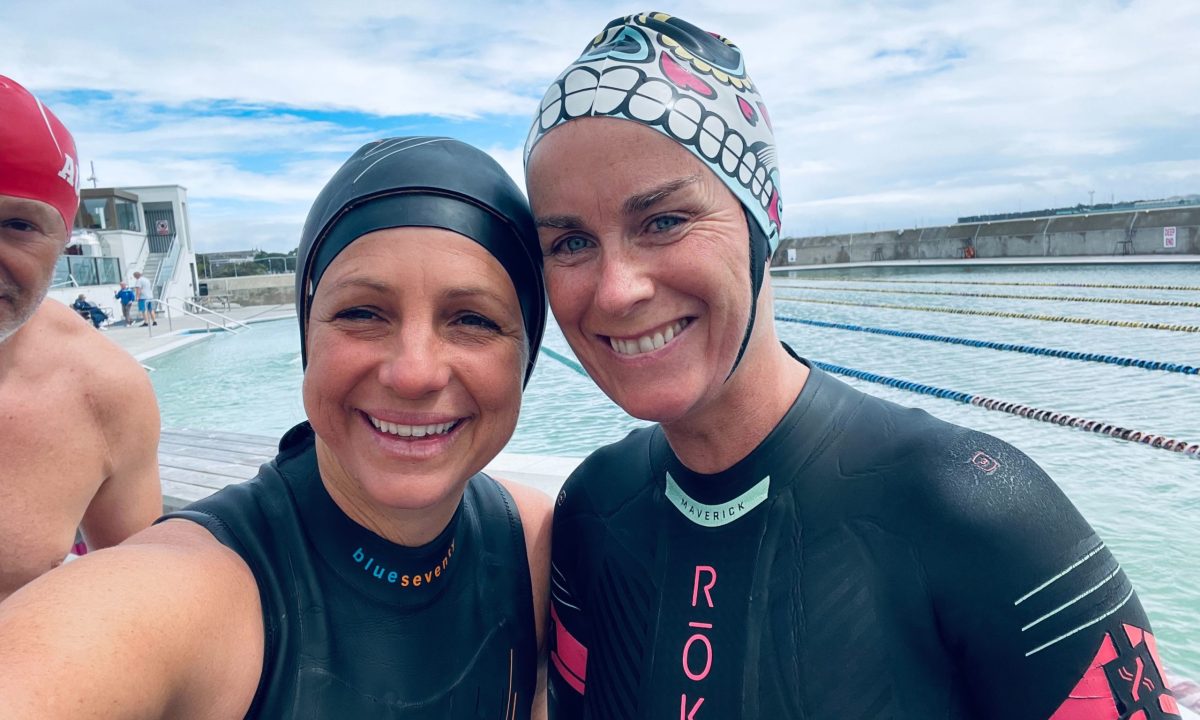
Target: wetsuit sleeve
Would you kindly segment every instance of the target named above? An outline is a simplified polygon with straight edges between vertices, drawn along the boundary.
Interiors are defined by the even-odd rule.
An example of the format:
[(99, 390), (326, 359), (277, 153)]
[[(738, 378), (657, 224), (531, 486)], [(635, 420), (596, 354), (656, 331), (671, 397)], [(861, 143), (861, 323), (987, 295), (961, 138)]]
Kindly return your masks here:
[(974, 718), (1075, 720), (1152, 720), (1177, 717), (1178, 711), (1157, 652), (1156, 641), (1132, 585), (1112, 553), (1056, 485), (1029, 458), (999, 440), (971, 432), (943, 459), (937, 472), (941, 506), (935, 509), (938, 526), (930, 531), (931, 544), (923, 554), (943, 640), (957, 660), (974, 707)]
[(551, 572), (551, 623), (549, 637), (548, 699), (550, 720), (573, 720), (584, 716), (583, 700), (586, 687), (587, 661), (590, 625), (583, 599), (582, 581), (586, 559), (580, 554), (588, 545), (582, 535), (587, 525), (580, 522), (581, 506), (577, 492), (572, 492), (572, 486), (578, 488), (578, 478), (573, 476), (557, 499), (554, 518)]

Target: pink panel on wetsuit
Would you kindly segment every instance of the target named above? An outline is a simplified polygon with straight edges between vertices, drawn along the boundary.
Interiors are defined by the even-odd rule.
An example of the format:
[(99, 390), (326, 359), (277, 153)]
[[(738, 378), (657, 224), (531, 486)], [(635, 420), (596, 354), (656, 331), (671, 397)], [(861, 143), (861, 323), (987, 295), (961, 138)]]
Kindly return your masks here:
[[(1166, 674), (1157, 649), (1157, 642), (1155, 637), (1150, 631), (1143, 631), (1143, 636), (1144, 640), (1147, 645), (1159, 675), (1165, 688), (1169, 689), (1171, 685)], [(1126, 625), (1125, 624), (1127, 634), (1132, 626)]]
[(1123, 628), (1132, 646), (1136, 647), (1142, 642), (1145, 631), (1129, 624), (1123, 624)]
[(1070, 693), (1068, 697), (1049, 720), (1118, 720), (1119, 716), (1110, 686), (1102, 665), (1116, 658), (1117, 654), (1110, 636), (1106, 634), (1102, 643), (1084, 675)]
[(551, 603), (551, 615), (555, 628), (555, 647), (551, 654), (552, 661), (562, 677), (574, 689), (581, 694), (584, 693), (586, 674), (587, 655), (588, 651), (565, 627), (560, 620), (555, 607)]

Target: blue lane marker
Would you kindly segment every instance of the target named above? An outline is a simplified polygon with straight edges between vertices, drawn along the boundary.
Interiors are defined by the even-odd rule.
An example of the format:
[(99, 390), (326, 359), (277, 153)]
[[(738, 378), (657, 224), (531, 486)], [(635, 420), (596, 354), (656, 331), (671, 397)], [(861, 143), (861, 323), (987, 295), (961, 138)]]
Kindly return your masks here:
[(956, 401), (990, 410), (1008, 413), (1036, 421), (1041, 421), (1110, 436), (1122, 440), (1146, 445), (1158, 449), (1177, 452), (1189, 457), (1200, 459), (1200, 443), (1192, 443), (1167, 437), (1057, 412), (1020, 404), (890, 377), (870, 372), (813, 360), (808, 361), (815, 366), (825, 371), (908, 391)]
[(812, 320), (786, 316), (776, 315), (774, 319), (785, 322), (803, 324), (817, 327), (855, 331), (902, 338), (938, 342), (1003, 351), (1008, 351), (1074, 360), (1103, 363), (1121, 366), (1131, 366), (1144, 369), (1195, 375), (1200, 374), (1200, 367), (1156, 361), (1066, 350), (939, 335)]
[(540, 351), (544, 353), (587, 378), (586, 370), (577, 362), (547, 347), (543, 346)]

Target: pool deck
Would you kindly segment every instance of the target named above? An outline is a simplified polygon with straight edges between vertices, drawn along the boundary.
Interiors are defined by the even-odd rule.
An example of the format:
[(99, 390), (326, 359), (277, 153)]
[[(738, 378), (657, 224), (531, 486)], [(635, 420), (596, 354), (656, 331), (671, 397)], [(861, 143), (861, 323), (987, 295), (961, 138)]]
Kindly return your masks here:
[[(165, 511), (172, 511), (208, 496), (226, 486), (248, 480), (256, 474), (259, 466), (275, 456), (278, 439), (267, 436), (205, 430), (163, 429), (159, 446), (159, 462)], [(536, 488), (553, 497), (565, 479), (582, 459), (576, 458), (501, 453), (485, 469), (492, 476), (522, 483)]]
[[(173, 311), (168, 318), (165, 313), (159, 313), (158, 326), (142, 327), (140, 321), (131, 326), (120, 324), (106, 325), (102, 330), (103, 334), (127, 351), (140, 362), (202, 340), (207, 336), (206, 329), (215, 332), (226, 332), (222, 330), (212, 330), (211, 324)], [(296, 317), (293, 304), (280, 305), (237, 307), (221, 312), (225, 316), (242, 323), (252, 323)], [(219, 318), (208, 316), (213, 321), (220, 322)]]

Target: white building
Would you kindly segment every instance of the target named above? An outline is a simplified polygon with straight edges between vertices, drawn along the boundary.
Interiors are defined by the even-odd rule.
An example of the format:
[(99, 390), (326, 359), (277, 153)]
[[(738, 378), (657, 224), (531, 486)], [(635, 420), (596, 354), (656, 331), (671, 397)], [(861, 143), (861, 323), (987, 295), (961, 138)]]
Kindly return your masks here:
[(113, 297), (121, 281), (132, 283), (132, 272), (139, 271), (153, 282), (155, 298), (168, 302), (174, 299), (191, 299), (197, 295), (195, 260), (188, 217), (186, 188), (177, 185), (83, 189), (73, 235), (65, 253), (59, 258), (49, 296), (70, 305), (82, 292), (93, 304), (116, 310), (113, 318), (120, 318), (119, 307)]

